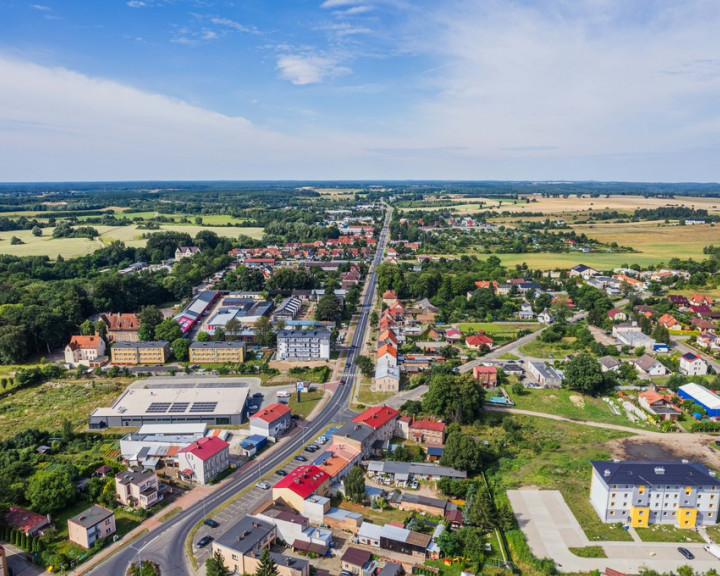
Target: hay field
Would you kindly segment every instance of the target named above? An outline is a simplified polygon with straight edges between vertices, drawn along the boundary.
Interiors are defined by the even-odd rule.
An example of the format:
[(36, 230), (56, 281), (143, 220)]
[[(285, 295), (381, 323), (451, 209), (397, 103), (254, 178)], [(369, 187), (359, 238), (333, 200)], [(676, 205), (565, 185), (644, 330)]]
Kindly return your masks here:
[(566, 198), (543, 198), (539, 195), (531, 195), (530, 198), (538, 201), (511, 205), (504, 202), (502, 208), (510, 212), (522, 211), (541, 212), (545, 214), (555, 214), (579, 212), (591, 210), (615, 210), (629, 213), (639, 208), (654, 208), (670, 206), (680, 206), (693, 207), (697, 209), (705, 209), (712, 213), (720, 213), (720, 199), (716, 198), (686, 197), (678, 197), (674, 199), (654, 198), (645, 198), (641, 196), (628, 196), (612, 195), (608, 198), (603, 197), (595, 198), (586, 197), (578, 198), (574, 196)]

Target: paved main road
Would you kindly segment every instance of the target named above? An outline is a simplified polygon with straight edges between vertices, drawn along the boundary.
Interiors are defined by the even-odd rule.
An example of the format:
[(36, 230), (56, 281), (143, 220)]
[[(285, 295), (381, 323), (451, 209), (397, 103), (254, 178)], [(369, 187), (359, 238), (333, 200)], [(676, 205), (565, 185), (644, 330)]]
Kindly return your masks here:
[(388, 207), (386, 218), (378, 243), (377, 250), (366, 281), (367, 286), (349, 351), (341, 376), (347, 383), (339, 386), (317, 417), (306, 425), (304, 433), (282, 439), (278, 449), (247, 464), (203, 499), (136, 540), (130, 545), (83, 573), (95, 576), (116, 576), (124, 573), (130, 563), (139, 559), (149, 559), (159, 564), (163, 573), (175, 576), (192, 576), (193, 572), (185, 555), (185, 541), (192, 527), (202, 520), (208, 512), (219, 506), (238, 492), (257, 482), (259, 466), (265, 471), (274, 469), (285, 463), (303, 444), (304, 440), (313, 440), (328, 423), (347, 421), (353, 414), (347, 407), (353, 382), (356, 377), (355, 361), (360, 351), (370, 314), (373, 295), (377, 280), (376, 269), (381, 260), (388, 237), (392, 208)]

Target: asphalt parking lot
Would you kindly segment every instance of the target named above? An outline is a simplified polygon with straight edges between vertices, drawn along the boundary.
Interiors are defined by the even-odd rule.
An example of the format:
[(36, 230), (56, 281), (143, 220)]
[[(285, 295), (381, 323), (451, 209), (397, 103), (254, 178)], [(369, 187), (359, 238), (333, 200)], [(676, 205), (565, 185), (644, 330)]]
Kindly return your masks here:
[[(607, 567), (626, 573), (638, 573), (642, 567), (664, 572), (674, 570), (683, 565), (690, 565), (698, 572), (705, 572), (711, 568), (719, 568), (718, 560), (703, 549), (704, 544), (694, 543), (681, 544), (695, 555), (695, 560), (687, 560), (677, 550), (679, 543), (635, 542), (607, 542), (589, 541), (559, 491), (529, 489), (508, 491), (508, 496), (518, 522), (534, 555), (539, 558), (548, 557), (553, 559), (561, 572), (589, 572), (595, 569), (602, 571)], [(570, 552), (569, 547), (583, 547), (599, 544), (605, 551), (607, 558), (580, 558)]]

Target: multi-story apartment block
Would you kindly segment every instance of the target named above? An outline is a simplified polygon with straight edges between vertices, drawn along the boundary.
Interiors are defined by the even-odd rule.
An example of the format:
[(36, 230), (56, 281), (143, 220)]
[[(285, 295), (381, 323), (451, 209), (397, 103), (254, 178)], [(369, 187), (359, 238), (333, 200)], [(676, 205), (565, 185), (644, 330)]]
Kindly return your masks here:
[(93, 506), (76, 516), (68, 520), (68, 536), (70, 541), (88, 550), (97, 540), (110, 536), (115, 533), (116, 529), (115, 519), (113, 511), (98, 505)]
[(191, 363), (201, 364), (206, 363), (242, 363), (244, 360), (245, 350), (245, 346), (244, 342), (237, 341), (217, 342), (210, 341), (206, 342), (196, 342), (191, 343), (189, 350), (189, 358)]
[(165, 341), (135, 342), (127, 341), (119, 341), (114, 343), (110, 350), (111, 354), (111, 363), (119, 365), (150, 365), (163, 364), (168, 360), (170, 353), (170, 347), (169, 342)]
[(672, 524), (679, 528), (692, 528), (696, 526), (717, 523), (720, 480), (700, 463), (683, 461), (591, 461), (593, 468), (590, 495), (591, 504), (603, 522), (623, 522), (635, 527), (646, 527), (652, 524)]
[(277, 334), (277, 358), (280, 360), (296, 360), (300, 361), (315, 360), (328, 360), (330, 357), (330, 331), (326, 330), (283, 330)]
[(157, 477), (153, 471), (144, 471), (137, 469), (129, 469), (115, 476), (116, 497), (119, 503), (125, 506), (133, 506), (146, 509), (150, 507), (159, 500), (158, 485), (158, 481)]

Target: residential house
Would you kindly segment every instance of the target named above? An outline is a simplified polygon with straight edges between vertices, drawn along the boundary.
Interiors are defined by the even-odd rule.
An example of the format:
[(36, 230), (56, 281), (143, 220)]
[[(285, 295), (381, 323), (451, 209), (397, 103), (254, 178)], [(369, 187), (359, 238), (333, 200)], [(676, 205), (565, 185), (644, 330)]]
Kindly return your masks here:
[(381, 332), (378, 337), (378, 346), (382, 346), (384, 344), (390, 344), (395, 347), (397, 347), (398, 343), (397, 337), (394, 331), (389, 328), (387, 328)]
[(493, 388), (497, 386), (498, 376), (497, 366), (491, 366), (481, 365), (473, 367), (473, 377), (481, 384), (483, 388)]
[(52, 526), (50, 517), (39, 514), (15, 505), (10, 505), (4, 518), (7, 525), (29, 536), (35, 536), (42, 535), (44, 531)]
[(88, 550), (96, 541), (110, 536), (115, 533), (116, 528), (114, 512), (102, 506), (95, 504), (90, 508), (71, 518), (67, 521), (68, 531), (68, 537), (71, 542)]
[(646, 283), (642, 281), (624, 274), (617, 274), (617, 275), (612, 276), (620, 281), (622, 286), (623, 283), (629, 285), (632, 289), (636, 291), (645, 290), (647, 287)]
[(537, 381), (542, 387), (549, 388), (559, 388), (562, 384), (562, 376), (551, 366), (542, 361), (532, 361), (526, 363), (528, 375)]
[(712, 306), (714, 302), (713, 298), (696, 293), (692, 295), (689, 299), (689, 303), (692, 305), (699, 305)]
[(104, 340), (98, 334), (89, 336), (76, 335), (72, 336), (70, 342), (65, 348), (65, 363), (72, 365), (98, 366), (105, 362), (106, 345)]
[(697, 336), (696, 341), (697, 346), (708, 349), (713, 350), (720, 350), (720, 337), (714, 333), (709, 331), (706, 331)]
[(395, 526), (391, 524), (385, 524), (381, 531), (380, 549), (411, 556), (417, 559), (424, 560), (426, 556), (428, 547), (430, 545), (432, 538), (430, 534), (424, 534)]
[(449, 328), (445, 333), (445, 339), (450, 342), (458, 342), (462, 339), (462, 335), (461, 331), (456, 328)]
[(371, 384), (371, 390), (383, 392), (399, 392), (401, 379), (400, 371), (399, 367), (386, 364), (381, 364), (376, 367), (373, 381)]
[(127, 313), (105, 313), (100, 315), (100, 320), (107, 326), (107, 337), (108, 341), (117, 342), (137, 342), (139, 339), (140, 319), (137, 314)]
[(659, 318), (657, 322), (661, 325), (665, 327), (669, 330), (682, 330), (682, 325), (671, 315), (666, 313)]
[(398, 354), (397, 350), (393, 345), (388, 343), (389, 344), (384, 344), (378, 348), (376, 355), (377, 355), (376, 367), (384, 366), (391, 367), (397, 367), (398, 363)]
[(597, 359), (600, 364), (602, 371), (605, 372), (611, 371), (616, 372), (621, 368), (622, 362), (618, 359), (611, 356), (605, 356)]
[(445, 423), (426, 419), (412, 421), (409, 426), (409, 439), (418, 443), (445, 444)]
[(634, 306), (633, 310), (647, 317), (647, 318), (651, 318), (657, 314), (657, 311), (651, 307), (644, 304)]
[(701, 357), (691, 352), (688, 352), (679, 357), (679, 368), (681, 373), (687, 376), (704, 375), (708, 373), (708, 365)]
[(280, 436), (290, 427), (292, 422), (291, 415), (291, 410), (287, 405), (279, 403), (272, 403), (249, 418), (250, 424), (250, 433), (274, 438)]
[(350, 546), (343, 554), (341, 558), (341, 569), (358, 576), (362, 575), (364, 576), (364, 569), (370, 562), (372, 558), (372, 552), (362, 549)]
[(429, 299), (425, 298), (416, 302), (412, 309), (408, 313), (414, 317), (416, 321), (423, 322), (434, 323), (437, 315), (439, 313), (439, 309), (430, 303)]
[[(219, 552), (222, 557), (225, 567), (234, 574), (256, 574), (263, 551), (270, 548), (277, 538), (277, 529), (275, 525), (262, 519), (246, 515), (212, 543), (212, 554)], [(278, 576), (309, 576), (311, 566), (307, 560), (270, 552), (271, 557), (276, 564)]]
[(681, 412), (671, 401), (670, 396), (661, 394), (652, 390), (647, 390), (638, 395), (640, 406), (649, 412), (663, 420), (677, 420)]
[(668, 300), (679, 308), (683, 308), (689, 306), (689, 301), (684, 295), (671, 294), (667, 296)]
[(521, 304), (521, 309), (515, 313), (516, 317), (522, 320), (531, 320), (534, 318), (534, 314), (532, 306), (529, 302), (525, 301)]
[(229, 467), (229, 444), (217, 436), (210, 436), (202, 438), (179, 450), (177, 454), (177, 462), (181, 474), (188, 479), (203, 485), (207, 484)]
[(667, 368), (660, 362), (647, 354), (645, 354), (638, 358), (632, 359), (631, 358), (630, 363), (634, 364), (635, 368), (640, 374), (644, 374), (650, 376), (665, 376), (668, 372)]
[(583, 264), (580, 264), (570, 269), (569, 273), (569, 277), (581, 277), (586, 280), (601, 273), (596, 270)]
[(611, 320), (616, 321), (620, 321), (625, 322), (628, 318), (625, 312), (617, 308), (613, 308), (608, 311), (608, 316)]
[(542, 312), (538, 314), (537, 319), (540, 323), (548, 325), (554, 323), (556, 319), (554, 315), (549, 308), (545, 308)]
[(190, 344), (189, 351), (189, 360), (191, 364), (222, 364), (226, 363), (237, 364), (244, 362), (245, 356), (245, 343), (241, 341), (219, 341), (221, 342), (209, 341), (203, 342), (199, 341), (195, 341)]
[(377, 453), (382, 450), (384, 445), (391, 439), (396, 428), (396, 424), (400, 416), (398, 411), (384, 405), (370, 408), (358, 415), (349, 422), (335, 431), (333, 437), (333, 444), (347, 444), (362, 453), (364, 459), (372, 453)]
[(391, 316), (395, 320), (397, 321), (403, 318), (405, 313), (405, 307), (398, 299), (396, 301), (390, 304), (383, 312), (383, 314)]
[(380, 536), (382, 525), (363, 521), (356, 535), (358, 543), (364, 545), (379, 548), (380, 546)]
[(277, 335), (277, 360), (301, 361), (316, 360), (329, 360), (331, 347), (329, 330), (282, 330)]
[(275, 501), (281, 500), (299, 512), (304, 509), (304, 501), (312, 495), (325, 496), (329, 494), (330, 475), (321, 468), (314, 465), (302, 465), (295, 468), (273, 486), (271, 498)]
[(690, 323), (694, 328), (703, 332), (706, 331), (714, 332), (717, 328), (715, 324), (712, 322), (700, 317), (694, 317), (690, 319)]
[(689, 311), (701, 317), (706, 318), (711, 318), (716, 319), (720, 318), (720, 313), (713, 310), (707, 305), (692, 305), (689, 307)]
[(592, 460), (591, 464), (593, 468), (590, 491), (590, 501), (601, 521), (610, 523), (621, 522), (634, 527), (645, 527), (656, 524), (668, 524), (687, 529), (702, 525), (712, 525), (717, 522), (720, 481), (713, 473), (701, 464), (686, 461), (605, 461)]
[(121, 505), (139, 507), (147, 510), (159, 500), (158, 481), (157, 477), (153, 471), (136, 469), (131, 468), (116, 475), (115, 478), (116, 498)]
[(498, 283), (495, 281), (476, 281), (475, 284), (476, 289), (489, 289), (493, 291), (493, 292), (497, 292), (498, 287)]
[(480, 333), (466, 337), (465, 343), (468, 348), (472, 350), (479, 350), (485, 347), (492, 349), (494, 346), (494, 340), (490, 337), (483, 333)]
[(145, 341), (141, 342), (125, 341), (117, 341), (110, 347), (111, 359), (111, 363), (117, 365), (150, 365), (165, 364), (169, 358), (170, 354), (170, 343), (166, 341)]
[(194, 246), (181, 246), (176, 249), (175, 254), (175, 260), (178, 261), (182, 259), (192, 257), (197, 254), (201, 253), (201, 248)]

